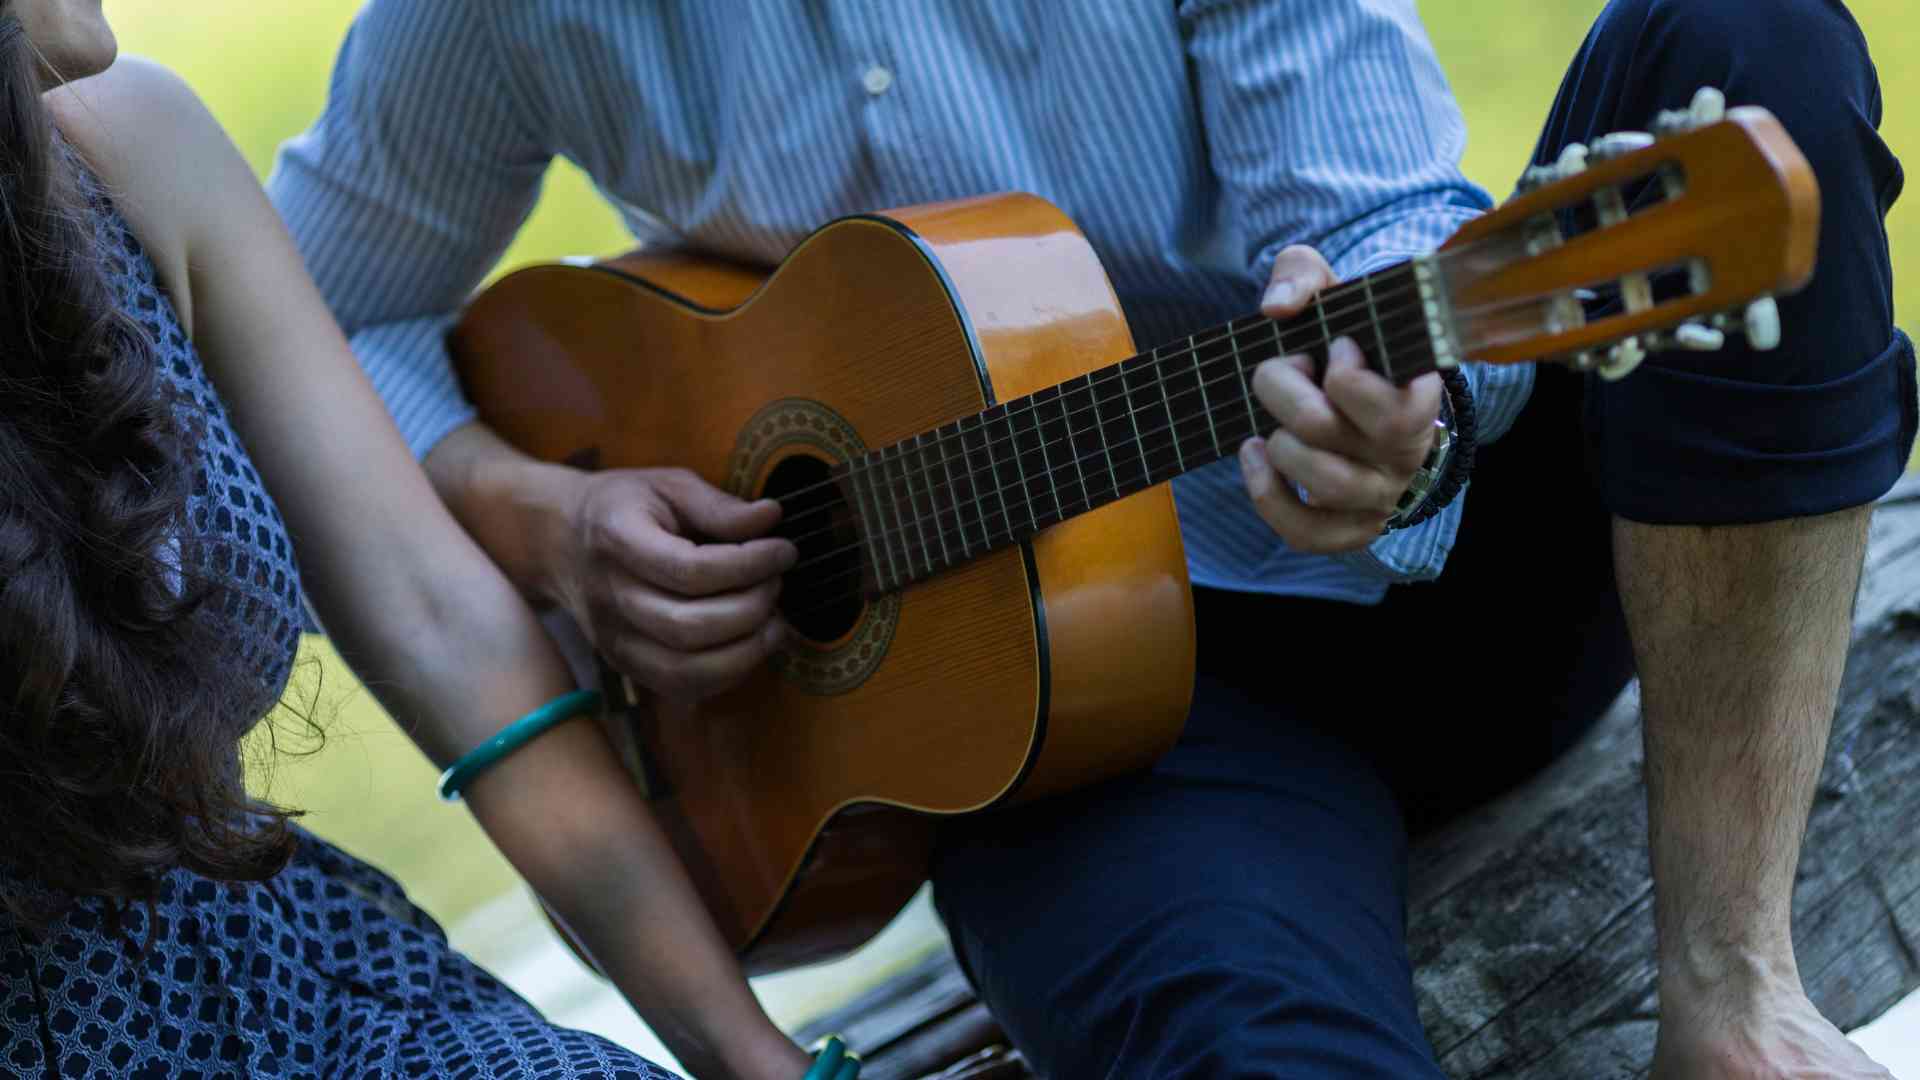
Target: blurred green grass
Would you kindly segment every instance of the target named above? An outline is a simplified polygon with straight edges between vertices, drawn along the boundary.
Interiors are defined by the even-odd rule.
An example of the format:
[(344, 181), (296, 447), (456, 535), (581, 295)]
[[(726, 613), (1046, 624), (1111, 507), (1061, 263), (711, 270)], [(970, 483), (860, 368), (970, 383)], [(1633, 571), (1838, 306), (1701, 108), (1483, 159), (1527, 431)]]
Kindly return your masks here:
[[(308, 826), (399, 877), (421, 905), (449, 924), (512, 885), (515, 878), (462, 808), (441, 804), (433, 795), (434, 772), (351, 677), (324, 641), (311, 638), (293, 696), (316, 701), (315, 716), (328, 731), (324, 750), (307, 756), (274, 755), (264, 738), (253, 747), (255, 786), (279, 802), (309, 809)], [(182, 5), (108, 4), (125, 49), (167, 62), (195, 86), (263, 178), (279, 142), (305, 128), (321, 107), (332, 57), (358, 4), (353, 0), (304, 0), (295, 4), (237, 0), (196, 0)], [(1479, 0), (1471, 4), (1429, 2), (1422, 5), (1433, 39), (1469, 121), (1468, 175), (1501, 197), (1525, 162), (1565, 65), (1601, 4), (1595, 0)], [(503, 267), (562, 255), (618, 251), (624, 238), (617, 219), (574, 168), (562, 163), (551, 172), (543, 199), (530, 223), (502, 261)], [(1908, 106), (1920, 98), (1920, 70), (1893, 61), (1920, 48), (1920, 19), (1907, 0), (1856, 0), (1851, 4), (1880, 65), (1887, 112), (1882, 132), (1898, 154), (1920, 165), (1920, 116)], [(1910, 195), (1890, 217), (1900, 318), (1909, 328), (1920, 301), (1920, 195)]]

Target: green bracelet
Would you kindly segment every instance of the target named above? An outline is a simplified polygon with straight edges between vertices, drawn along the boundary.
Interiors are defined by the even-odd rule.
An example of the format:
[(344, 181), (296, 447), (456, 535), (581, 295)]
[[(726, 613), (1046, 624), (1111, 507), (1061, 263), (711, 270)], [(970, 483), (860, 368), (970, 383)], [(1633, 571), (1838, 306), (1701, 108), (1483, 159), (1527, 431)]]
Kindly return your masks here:
[(508, 754), (560, 723), (597, 708), (603, 697), (599, 690), (579, 690), (559, 697), (527, 714), (460, 758), (442, 774), (438, 786), (440, 797), (447, 801), (458, 801), (463, 790), (479, 775), (496, 764)]
[(817, 1044), (814, 1063), (801, 1080), (857, 1080), (861, 1060), (858, 1055), (847, 1050), (844, 1041), (835, 1034)]

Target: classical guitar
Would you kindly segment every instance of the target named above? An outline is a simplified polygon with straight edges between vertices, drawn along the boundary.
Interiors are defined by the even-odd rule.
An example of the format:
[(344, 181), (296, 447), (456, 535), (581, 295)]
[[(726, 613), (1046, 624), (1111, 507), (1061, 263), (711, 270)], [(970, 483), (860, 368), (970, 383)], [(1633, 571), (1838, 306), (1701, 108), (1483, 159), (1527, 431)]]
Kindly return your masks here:
[(1439, 251), (1330, 289), (1291, 320), (1248, 316), (1139, 353), (1095, 253), (1065, 214), (1032, 195), (1006, 194), (846, 218), (820, 228), (770, 272), (667, 251), (521, 270), (479, 295), (451, 337), (459, 374), (481, 414), (503, 437), (539, 458), (593, 468), (680, 465), (741, 496), (778, 498), (800, 555), (779, 602), (799, 640), (744, 687), (692, 709), (665, 707), (614, 678), (627, 761), (670, 833), (714, 920), (754, 973), (826, 958), (864, 942), (922, 883), (935, 821), (1038, 797), (1148, 766), (1181, 733), (1193, 675), (1191, 599), (1168, 479), (1232, 454), (1248, 434), (1273, 426), (1248, 391), (1251, 367), (1282, 352), (1321, 352), (1335, 336), (1352, 335), (1380, 373), (1399, 382), (1458, 363), (1557, 360), (1620, 377), (1654, 347), (1712, 348), (1730, 331), (1766, 348), (1778, 334), (1771, 296), (1799, 288), (1812, 275), (1818, 193), (1805, 159), (1769, 113), (1720, 107), (1711, 90), (1644, 133), (1615, 134), (1529, 173), (1514, 199), (1465, 226)]

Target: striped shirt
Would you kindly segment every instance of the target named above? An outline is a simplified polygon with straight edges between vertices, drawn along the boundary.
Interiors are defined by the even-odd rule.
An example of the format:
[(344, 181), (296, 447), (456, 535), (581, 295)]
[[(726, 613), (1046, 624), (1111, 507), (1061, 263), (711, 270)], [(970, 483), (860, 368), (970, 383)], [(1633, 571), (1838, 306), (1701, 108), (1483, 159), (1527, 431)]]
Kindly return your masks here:
[[(1314, 244), (1345, 279), (1432, 249), (1491, 202), (1458, 171), (1465, 126), (1411, 0), (948, 0), (826, 0), (805, 4), (728, 0), (372, 0), (356, 19), (337, 61), (324, 115), (282, 150), (268, 187), (325, 295), (416, 454), (473, 417), (450, 371), (443, 338), (456, 313), (526, 219), (554, 156), (574, 161), (621, 212), (635, 239), (772, 265), (820, 223), (845, 214), (1005, 190), (1031, 191), (1061, 207), (1080, 225), (1105, 265), (1138, 341), (1153, 345), (1252, 311), (1277, 251), (1292, 242)], [(1253, 511), (1231, 457), (1174, 481), (1192, 580), (1208, 586), (1376, 602), (1390, 582), (1436, 575), (1454, 538), (1465, 496), (1434, 520), (1342, 557), (1291, 552)], [(1529, 394), (1530, 369), (1469, 367), (1485, 438), (1505, 430)]]

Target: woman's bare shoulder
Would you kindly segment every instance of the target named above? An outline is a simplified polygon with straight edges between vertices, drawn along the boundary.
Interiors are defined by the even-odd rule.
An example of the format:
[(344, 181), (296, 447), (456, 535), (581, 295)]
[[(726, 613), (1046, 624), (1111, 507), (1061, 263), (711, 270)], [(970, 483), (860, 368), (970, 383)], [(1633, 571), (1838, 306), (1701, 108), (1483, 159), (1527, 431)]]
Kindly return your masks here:
[[(187, 269), (191, 262), (190, 241), (201, 231), (223, 188), (236, 180), (231, 162), (238, 156), (224, 132), (188, 84), (165, 66), (144, 58), (123, 56), (104, 72), (50, 91), (46, 99), (57, 126), (94, 170), (155, 261), (163, 281), (189, 327), (191, 304)], [(246, 182), (254, 182), (251, 174), (242, 169)]]

